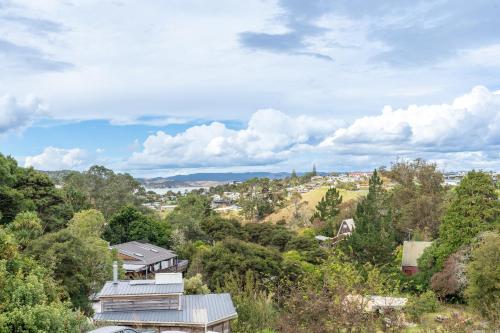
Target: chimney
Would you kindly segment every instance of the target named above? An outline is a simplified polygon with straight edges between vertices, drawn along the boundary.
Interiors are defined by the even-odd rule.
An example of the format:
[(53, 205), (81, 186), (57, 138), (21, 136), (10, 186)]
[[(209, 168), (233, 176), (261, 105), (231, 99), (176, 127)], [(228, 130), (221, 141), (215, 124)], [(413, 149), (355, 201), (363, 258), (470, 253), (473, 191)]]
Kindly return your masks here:
[(117, 284), (118, 282), (118, 266), (116, 261), (114, 261), (113, 264), (113, 283)]

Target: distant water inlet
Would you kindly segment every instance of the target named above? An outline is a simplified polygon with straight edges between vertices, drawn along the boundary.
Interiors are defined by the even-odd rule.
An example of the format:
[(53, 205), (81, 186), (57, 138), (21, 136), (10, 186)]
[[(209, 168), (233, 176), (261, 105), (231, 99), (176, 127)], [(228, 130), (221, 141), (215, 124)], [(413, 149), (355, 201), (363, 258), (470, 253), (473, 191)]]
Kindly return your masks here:
[(188, 193), (195, 190), (199, 190), (202, 189), (207, 190), (210, 188), (208, 187), (170, 187), (166, 188), (145, 188), (147, 192), (148, 191), (152, 191), (158, 194), (163, 195), (170, 191), (175, 193), (179, 192), (183, 194)]

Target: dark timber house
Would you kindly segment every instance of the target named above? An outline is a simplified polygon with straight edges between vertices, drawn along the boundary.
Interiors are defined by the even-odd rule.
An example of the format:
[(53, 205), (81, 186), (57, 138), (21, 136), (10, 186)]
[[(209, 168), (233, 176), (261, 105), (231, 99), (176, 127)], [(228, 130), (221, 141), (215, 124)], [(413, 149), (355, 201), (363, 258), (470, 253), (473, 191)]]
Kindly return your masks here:
[(176, 253), (169, 250), (151, 244), (134, 241), (114, 245), (110, 247), (117, 250), (118, 256), (123, 262), (123, 267), (128, 277), (139, 276), (143, 276), (147, 277), (148, 273), (159, 272), (182, 272), (187, 268), (188, 260), (179, 260)]
[(184, 295), (184, 285), (181, 273), (157, 273), (154, 280), (131, 280), (119, 281), (115, 272), (113, 281), (108, 281), (97, 296), (100, 303), (94, 317), (96, 323), (131, 326), (137, 328), (152, 330), (159, 333), (165, 331), (186, 332), (195, 333), (208, 332), (231, 333), (230, 320), (236, 318), (237, 314), (229, 294)]

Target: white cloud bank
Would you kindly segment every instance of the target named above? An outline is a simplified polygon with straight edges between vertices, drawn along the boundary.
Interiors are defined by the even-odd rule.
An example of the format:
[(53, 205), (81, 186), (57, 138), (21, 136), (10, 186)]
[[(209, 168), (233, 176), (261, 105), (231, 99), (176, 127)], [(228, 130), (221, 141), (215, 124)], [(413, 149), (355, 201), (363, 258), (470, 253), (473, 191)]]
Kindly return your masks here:
[[(413, 105), (403, 109), (395, 109), (387, 105), (379, 115), (357, 119), (347, 126), (341, 126), (337, 120), (303, 116), (292, 117), (274, 109), (259, 110), (252, 115), (245, 129), (232, 129), (220, 122), (191, 127), (180, 133), (173, 135), (160, 131), (149, 136), (123, 163), (115, 161), (110, 167), (126, 171), (134, 170), (143, 174), (153, 170), (225, 170), (260, 169), (265, 168), (276, 171), (289, 170), (293, 167), (303, 171), (315, 162), (323, 170), (339, 170), (368, 169), (389, 163), (399, 157), (412, 158), (420, 157), (436, 162), (442, 167), (448, 169), (482, 168), (500, 170), (500, 91), (493, 92), (482, 86), (476, 86), (468, 93), (455, 99), (450, 104), (424, 105)], [(85, 150), (79, 148), (67, 149), (47, 147), (40, 155), (26, 157), (25, 164), (42, 170), (81, 169), (98, 162), (95, 154), (87, 154)]]
[(86, 159), (88, 154), (82, 149), (78, 148), (66, 149), (49, 146), (45, 148), (41, 154), (33, 156), (26, 157), (25, 162), (25, 167), (33, 167), (36, 169), (47, 171), (70, 169), (79, 169), (87, 166)]
[[(173, 135), (160, 131), (145, 140), (141, 151), (135, 152), (128, 161), (132, 167), (139, 169), (258, 165), (270, 165), (295, 159), (304, 161), (304, 155), (314, 154), (316, 159), (331, 160), (338, 156), (363, 156), (362, 160), (367, 161), (372, 157), (378, 160), (379, 165), (398, 156), (423, 157), (443, 163), (450, 157), (450, 165), (456, 165), (458, 158), (474, 157), (474, 165), (499, 168), (498, 153), (500, 145), (500, 91), (493, 92), (482, 86), (476, 86), (468, 93), (457, 98), (451, 104), (427, 105), (412, 105), (405, 109), (395, 109), (387, 105), (379, 115), (360, 118), (347, 127), (339, 127), (336, 120), (303, 116), (292, 117), (273, 109), (260, 110), (254, 113), (245, 129), (235, 130), (227, 128), (224, 124), (216, 122), (206, 125), (192, 127), (181, 133)], [(484, 159), (484, 164), (477, 160)]]
[(8, 95), (0, 96), (0, 135), (9, 132), (18, 132), (28, 127), (39, 117), (44, 114), (44, 108), (39, 98), (29, 96), (24, 101), (18, 101), (15, 97)]
[(143, 144), (142, 151), (134, 153), (128, 162), (139, 168), (155, 166), (156, 167), (197, 167), (239, 165), (259, 165), (272, 164), (286, 159), (298, 148), (319, 143), (325, 136), (337, 128), (336, 122), (323, 120), (306, 116), (301, 116), (294, 118), (274, 109), (266, 109), (255, 112), (250, 119), (246, 129), (238, 130), (228, 129), (224, 123), (214, 122), (208, 125), (194, 126), (179, 134), (173, 136), (161, 131), (148, 137)]

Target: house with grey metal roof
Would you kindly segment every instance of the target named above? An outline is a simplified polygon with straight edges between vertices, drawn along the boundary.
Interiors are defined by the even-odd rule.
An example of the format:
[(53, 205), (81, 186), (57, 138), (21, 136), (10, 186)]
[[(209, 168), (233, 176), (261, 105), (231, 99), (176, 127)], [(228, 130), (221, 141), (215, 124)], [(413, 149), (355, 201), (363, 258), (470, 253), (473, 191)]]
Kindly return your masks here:
[(150, 273), (155, 272), (182, 272), (187, 268), (188, 260), (179, 260), (177, 254), (170, 250), (154, 245), (137, 241), (132, 241), (125, 243), (113, 245), (110, 247), (117, 250), (118, 256), (123, 262), (123, 268), (128, 276), (142, 275), (146, 276)]
[(100, 303), (94, 317), (94, 322), (118, 325), (123, 325), (151, 329), (157, 332), (174, 331), (197, 333), (212, 331), (223, 333), (231, 332), (230, 321), (238, 316), (229, 294), (184, 295), (184, 285), (181, 273), (157, 273), (154, 280), (118, 280), (116, 271), (113, 281), (108, 281), (97, 296)]
[(404, 274), (410, 276), (416, 274), (418, 271), (418, 260), (422, 255), (424, 253), (425, 249), (432, 245), (432, 242), (424, 241), (404, 241), (403, 246), (402, 260), (401, 269)]

